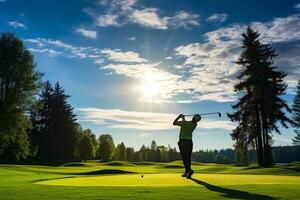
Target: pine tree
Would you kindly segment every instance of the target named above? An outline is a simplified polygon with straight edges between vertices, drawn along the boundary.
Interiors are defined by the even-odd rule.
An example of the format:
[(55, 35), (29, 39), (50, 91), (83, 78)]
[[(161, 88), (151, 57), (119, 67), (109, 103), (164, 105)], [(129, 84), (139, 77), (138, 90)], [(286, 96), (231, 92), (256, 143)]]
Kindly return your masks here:
[(238, 122), (238, 125), (231, 135), (234, 140), (236, 140), (236, 146), (244, 148), (243, 152), (250, 147), (255, 146), (257, 151), (258, 165), (265, 167), (270, 167), (272, 164), (272, 157), (271, 150), (272, 138), (270, 134), (273, 130), (274, 131), (280, 134), (277, 123), (278, 121), (283, 127), (288, 128), (287, 123), (292, 123), (292, 120), (287, 117), (283, 111), (285, 108), (288, 112), (292, 112), (286, 103), (280, 96), (284, 94), (287, 87), (283, 80), (286, 75), (285, 73), (278, 70), (276, 66), (274, 66), (274, 60), (277, 55), (274, 49), (267, 44), (262, 44), (259, 39), (260, 34), (248, 26), (246, 33), (242, 33), (243, 39), (243, 51), (237, 63), (243, 67), (243, 70), (237, 78), (241, 81), (235, 85), (234, 88), (241, 96), (238, 103), (231, 107), (237, 111), (232, 114), (228, 114), (228, 117), (234, 122)]
[(154, 162), (157, 161), (157, 152), (156, 154), (157, 148), (157, 143), (153, 140), (151, 143), (150, 149), (148, 157), (149, 161), (150, 161)]
[(49, 160), (51, 153), (52, 143), (54, 139), (52, 139), (52, 123), (53, 119), (52, 112), (53, 103), (52, 99), (53, 95), (53, 88), (50, 82), (48, 80), (44, 86), (41, 92), (39, 100), (36, 105), (35, 109), (31, 110), (31, 120), (33, 125), (30, 136), (32, 144), (37, 150), (37, 154), (36, 156), (38, 160), (44, 163), (48, 162), (53, 159)]
[(121, 161), (125, 161), (127, 160), (127, 156), (126, 147), (123, 142), (122, 143), (117, 145), (115, 159)]
[(131, 147), (127, 147), (126, 150), (127, 159), (125, 160), (129, 161), (133, 161), (134, 157), (134, 149)]
[(139, 151), (139, 161), (148, 161), (148, 152), (149, 152), (145, 145), (142, 145), (142, 146)]
[(299, 80), (297, 85), (297, 89), (296, 94), (294, 100), (292, 112), (293, 112), (293, 118), (295, 130), (295, 133), (296, 135), (293, 140), (292, 139), (294, 145), (300, 145), (300, 80)]
[(59, 162), (66, 162), (73, 161), (75, 157), (75, 150), (77, 141), (76, 122), (76, 116), (73, 112), (73, 108), (67, 101), (70, 95), (66, 95), (64, 91), (61, 87), (58, 82), (55, 85), (53, 93), (53, 105), (52, 112), (53, 120), (52, 133), (54, 137), (53, 146), (52, 152), (53, 152), (55, 156), (55, 160)]
[(77, 130), (77, 125), (73, 109), (70, 104), (68, 104), (67, 100), (69, 96), (65, 94), (63, 89), (60, 86), (58, 82), (53, 89), (52, 87), (49, 81), (47, 81), (40, 97), (40, 108), (35, 112), (33, 112), (31, 117), (33, 124), (32, 137), (33, 143), (37, 144), (38, 150), (38, 157), (41, 162), (55, 164), (59, 164), (72, 161), (75, 159), (75, 150), (76, 148), (78, 135)]

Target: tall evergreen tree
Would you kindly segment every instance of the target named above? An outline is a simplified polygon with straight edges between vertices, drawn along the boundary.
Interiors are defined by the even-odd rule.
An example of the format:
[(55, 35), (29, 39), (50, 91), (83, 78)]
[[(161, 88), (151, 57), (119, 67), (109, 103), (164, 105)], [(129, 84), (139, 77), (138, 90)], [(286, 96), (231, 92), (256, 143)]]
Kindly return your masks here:
[(52, 101), (53, 89), (51, 84), (48, 80), (44, 86), (41, 92), (39, 100), (37, 103), (35, 108), (31, 110), (31, 119), (33, 126), (30, 135), (31, 141), (37, 152), (36, 158), (40, 161), (45, 163), (49, 161), (49, 156), (51, 153), (51, 148), (52, 142), (51, 144), (50, 139), (52, 136), (52, 118), (53, 120), (52, 111), (53, 104)]
[(228, 115), (231, 120), (238, 123), (238, 125), (231, 135), (236, 141), (236, 146), (247, 148), (255, 146), (257, 151), (258, 165), (265, 167), (270, 167), (272, 163), (271, 145), (272, 141), (271, 132), (274, 131), (280, 134), (278, 127), (278, 121), (283, 127), (288, 128), (287, 123), (292, 123), (292, 120), (287, 117), (282, 109), (286, 109), (288, 112), (292, 112), (286, 103), (280, 96), (284, 94), (287, 86), (283, 80), (286, 75), (284, 72), (279, 71), (277, 67), (274, 64), (274, 60), (276, 56), (275, 50), (267, 44), (262, 44), (259, 39), (260, 34), (252, 29), (251, 27), (248, 27), (246, 32), (242, 34), (243, 38), (243, 51), (237, 63), (242, 66), (242, 71), (237, 78), (241, 81), (234, 86), (235, 91), (239, 92), (241, 96), (238, 103), (231, 107), (236, 110), (236, 112)]
[(299, 80), (297, 85), (297, 89), (296, 94), (294, 100), (292, 112), (293, 112), (293, 119), (294, 123), (295, 131), (296, 136), (294, 137), (293, 142), (294, 145), (300, 145), (300, 80)]
[(154, 139), (151, 143), (150, 149), (148, 157), (149, 161), (155, 162), (156, 160), (157, 162), (157, 151), (156, 153), (157, 149), (157, 144)]
[(131, 147), (127, 147), (126, 150), (127, 161), (133, 161), (134, 159), (134, 149)]
[(25, 113), (28, 111), (35, 99), (35, 95), (38, 91), (40, 83), (41, 74), (36, 71), (33, 57), (29, 51), (24, 47), (23, 42), (12, 33), (2, 33), (0, 36), (0, 161), (12, 162), (16, 162), (21, 159), (25, 159), (29, 154), (28, 130), (31, 126), (30, 121)]
[(53, 115), (52, 122), (53, 120), (52, 129), (53, 138), (52, 144), (53, 160), (57, 160), (59, 162), (66, 162), (74, 160), (76, 144), (77, 143), (76, 120), (76, 116), (73, 112), (73, 107), (66, 101), (69, 97), (61, 87), (58, 82), (55, 85), (53, 93), (53, 100), (52, 117)]
[(126, 147), (123, 142), (121, 144), (117, 145), (115, 157), (116, 160), (125, 161), (127, 160), (127, 156)]
[(40, 98), (40, 108), (35, 112), (33, 112), (31, 116), (33, 124), (33, 128), (31, 136), (33, 143), (37, 144), (38, 150), (38, 157), (41, 161), (54, 164), (58, 164), (75, 160), (75, 150), (77, 143), (78, 132), (77, 131), (77, 125), (73, 109), (70, 104), (68, 104), (67, 100), (69, 96), (65, 94), (63, 90), (57, 82), (53, 89), (50, 82), (46, 82), (45, 87), (42, 92)]
[(148, 161), (148, 150), (145, 145), (142, 145), (142, 146), (139, 151), (139, 161)]

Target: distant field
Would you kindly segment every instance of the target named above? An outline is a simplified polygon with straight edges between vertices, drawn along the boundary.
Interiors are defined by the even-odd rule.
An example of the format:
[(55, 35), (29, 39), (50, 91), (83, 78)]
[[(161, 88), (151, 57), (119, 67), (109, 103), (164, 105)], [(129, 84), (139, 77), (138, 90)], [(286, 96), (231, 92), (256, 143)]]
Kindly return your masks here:
[(193, 163), (193, 168), (196, 172), (193, 180), (189, 180), (179, 176), (183, 170), (181, 162), (161, 163), (142, 162), (140, 163), (118, 162), (99, 163), (98, 161), (90, 161), (85, 163), (69, 163), (59, 167), (40, 166), (32, 165), (0, 165), (0, 199), (248, 199), (299, 199), (300, 193), (300, 163), (283, 164), (277, 165), (273, 168), (266, 169), (260, 168), (254, 165), (246, 166), (241, 166), (214, 164)]

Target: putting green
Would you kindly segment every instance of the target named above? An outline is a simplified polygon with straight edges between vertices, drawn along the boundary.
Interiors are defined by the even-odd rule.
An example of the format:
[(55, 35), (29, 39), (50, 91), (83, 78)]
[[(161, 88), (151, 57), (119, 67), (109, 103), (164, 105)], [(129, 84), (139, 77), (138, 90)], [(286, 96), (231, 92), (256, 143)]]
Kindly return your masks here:
[(225, 174), (196, 174), (192, 177), (196, 180), (191, 180), (181, 177), (180, 174), (173, 174), (144, 174), (144, 178), (137, 174), (115, 175), (106, 175), (77, 177), (71, 178), (55, 179), (43, 181), (36, 182), (36, 184), (47, 185), (75, 186), (148, 186), (188, 186), (199, 186), (203, 182), (215, 185), (230, 185), (259, 184), (296, 184), (300, 186), (300, 177), (294, 176), (263, 175), (257, 175)]

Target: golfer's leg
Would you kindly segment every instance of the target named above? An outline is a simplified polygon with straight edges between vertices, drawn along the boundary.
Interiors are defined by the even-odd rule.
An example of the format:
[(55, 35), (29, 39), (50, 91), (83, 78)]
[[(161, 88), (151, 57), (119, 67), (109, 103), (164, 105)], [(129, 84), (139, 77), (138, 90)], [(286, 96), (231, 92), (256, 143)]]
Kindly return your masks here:
[(184, 140), (183, 143), (183, 148), (182, 146), (183, 150), (184, 162), (185, 168), (185, 172), (189, 172), (190, 168), (189, 170), (188, 161), (188, 153), (187, 144), (187, 140)]
[(182, 140), (181, 139), (178, 143), (179, 148), (180, 152), (183, 162), (185, 169), (186, 173), (187, 172), (186, 161), (185, 151), (184, 144)]
[(190, 172), (191, 169), (191, 159), (193, 146), (193, 142), (191, 141), (187, 141), (186, 146), (186, 157), (187, 167)]

